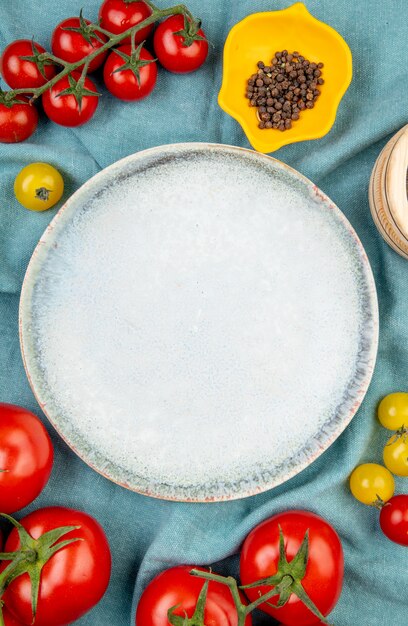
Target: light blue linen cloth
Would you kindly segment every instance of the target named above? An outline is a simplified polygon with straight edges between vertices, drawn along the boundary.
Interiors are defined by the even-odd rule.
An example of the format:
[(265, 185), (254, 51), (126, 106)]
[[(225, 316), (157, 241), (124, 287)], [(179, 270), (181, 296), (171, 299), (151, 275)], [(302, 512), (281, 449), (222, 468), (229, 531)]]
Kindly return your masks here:
[[(86, 509), (103, 523), (112, 546), (113, 572), (110, 587), (102, 602), (77, 624), (99, 626), (124, 626), (134, 623), (135, 604), (142, 589), (155, 574), (176, 563), (215, 563), (221, 573), (236, 572), (238, 547), (250, 529), (273, 513), (295, 507), (310, 509), (326, 517), (339, 531), (344, 546), (346, 563), (344, 590), (331, 619), (336, 626), (399, 626), (408, 625), (408, 550), (389, 542), (379, 531), (376, 511), (355, 502), (348, 491), (347, 477), (354, 466), (364, 461), (380, 461), (387, 433), (376, 421), (375, 410), (380, 397), (393, 390), (408, 390), (408, 264), (383, 242), (372, 223), (367, 200), (367, 186), (375, 158), (391, 134), (407, 122), (408, 78), (407, 61), (408, 21), (406, 0), (336, 0), (310, 0), (307, 5), (312, 14), (336, 28), (350, 44), (354, 61), (354, 79), (340, 107), (335, 127), (324, 139), (285, 147), (274, 155), (312, 179), (338, 204), (356, 229), (366, 249), (375, 274), (380, 306), (381, 329), (378, 359), (373, 381), (364, 403), (343, 435), (308, 469), (285, 484), (266, 493), (236, 502), (208, 505), (179, 504), (150, 499), (127, 491), (98, 475), (75, 456), (47, 423), (57, 452), (52, 476), (43, 494), (28, 510), (53, 503)], [(137, 104), (125, 104), (103, 93), (97, 114), (86, 127), (70, 130), (43, 120), (30, 141), (16, 145), (0, 145), (0, 400), (24, 405), (43, 417), (28, 385), (20, 355), (17, 324), (19, 296), (25, 270), (35, 245), (57, 209), (40, 214), (24, 210), (13, 197), (13, 181), (20, 168), (33, 161), (48, 161), (59, 168), (67, 184), (64, 199), (100, 169), (129, 154), (159, 144), (190, 141), (219, 142), (249, 147), (240, 126), (219, 109), (216, 96), (221, 82), (222, 48), (228, 31), (238, 21), (252, 12), (278, 9), (289, 5), (288, 0), (187, 0), (192, 11), (201, 17), (212, 46), (209, 61), (199, 72), (181, 77), (160, 70), (158, 85), (151, 97)], [(47, 46), (55, 24), (83, 8), (86, 17), (96, 19), (99, 0), (36, 0), (3, 0), (0, 5), (0, 48), (16, 38), (33, 36)], [(272, 624), (271, 619), (258, 614), (253, 626)], [(408, 479), (396, 480), (398, 492), (407, 492)]]

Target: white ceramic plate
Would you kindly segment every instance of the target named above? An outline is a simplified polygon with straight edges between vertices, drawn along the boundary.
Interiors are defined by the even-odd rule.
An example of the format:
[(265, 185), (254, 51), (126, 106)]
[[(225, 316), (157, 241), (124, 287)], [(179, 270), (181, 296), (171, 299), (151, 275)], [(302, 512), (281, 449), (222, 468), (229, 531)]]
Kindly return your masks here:
[(249, 151), (221, 145), (179, 144), (145, 151), (123, 159), (92, 178), (68, 200), (46, 231), (31, 260), (23, 286), (20, 311), (21, 345), (28, 377), (39, 402), (56, 429), (81, 458), (110, 479), (139, 492), (167, 499), (206, 501), (239, 498), (276, 486), (303, 469), (325, 450), (347, 426), (363, 398), (372, 374), (377, 349), (378, 315), (374, 281), (365, 252), (345, 216), (311, 182), (277, 160)]

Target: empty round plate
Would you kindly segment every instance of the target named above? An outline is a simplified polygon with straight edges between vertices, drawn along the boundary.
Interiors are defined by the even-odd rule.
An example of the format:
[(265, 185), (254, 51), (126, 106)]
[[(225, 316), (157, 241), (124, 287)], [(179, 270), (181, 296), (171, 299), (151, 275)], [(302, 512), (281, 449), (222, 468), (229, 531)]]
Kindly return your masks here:
[(81, 458), (110, 479), (136, 491), (161, 498), (194, 501), (213, 501), (247, 496), (280, 484), (310, 464), (341, 434), (361, 403), (372, 375), (377, 350), (378, 314), (375, 287), (367, 257), (357, 236), (340, 210), (312, 183), (279, 161), (247, 150), (222, 145), (180, 144), (156, 148), (127, 157), (94, 176), (67, 201), (40, 240), (27, 270), (20, 303), (21, 344), (26, 370), (36, 397), (55, 428)]

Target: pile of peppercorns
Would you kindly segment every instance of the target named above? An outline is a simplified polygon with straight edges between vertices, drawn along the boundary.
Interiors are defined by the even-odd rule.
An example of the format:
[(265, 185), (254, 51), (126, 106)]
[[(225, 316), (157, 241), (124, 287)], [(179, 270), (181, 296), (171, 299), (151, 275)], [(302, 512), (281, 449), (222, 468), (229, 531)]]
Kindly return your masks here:
[(312, 109), (320, 93), (319, 86), (323, 85), (322, 70), (324, 64), (311, 62), (297, 52), (290, 53), (286, 50), (275, 53), (270, 66), (266, 66), (262, 61), (258, 62), (258, 71), (249, 78), (247, 88), (246, 96), (250, 101), (250, 106), (257, 107), (257, 114), (259, 121), (259, 128), (264, 129), (274, 128), (282, 131), (289, 130), (292, 126), (292, 121), (298, 120), (301, 111), (305, 109)]

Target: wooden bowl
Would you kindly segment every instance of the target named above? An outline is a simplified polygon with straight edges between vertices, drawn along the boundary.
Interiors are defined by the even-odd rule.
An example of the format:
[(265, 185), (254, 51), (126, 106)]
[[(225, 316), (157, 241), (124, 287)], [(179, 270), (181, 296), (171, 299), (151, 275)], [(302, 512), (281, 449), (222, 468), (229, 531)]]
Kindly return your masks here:
[(408, 260), (408, 208), (407, 185), (408, 155), (408, 124), (398, 131), (385, 146), (378, 157), (372, 172), (369, 187), (369, 204), (374, 221), (380, 233), (386, 242), (400, 255)]

